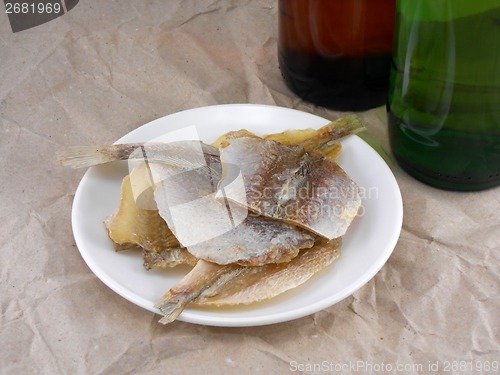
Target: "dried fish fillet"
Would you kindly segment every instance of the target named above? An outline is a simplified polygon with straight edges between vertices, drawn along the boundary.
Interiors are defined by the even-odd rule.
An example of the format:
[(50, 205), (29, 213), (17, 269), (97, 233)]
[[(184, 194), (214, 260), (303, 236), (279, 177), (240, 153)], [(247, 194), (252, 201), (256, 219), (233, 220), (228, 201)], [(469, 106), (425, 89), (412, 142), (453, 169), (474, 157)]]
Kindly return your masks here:
[[(150, 210), (151, 218), (144, 215), (146, 221), (161, 221), (170, 232), (157, 243), (153, 232), (138, 240), (136, 228), (144, 224), (139, 214), (139, 221), (131, 224), (127, 212), (116, 213), (115, 219), (109, 221), (121, 230), (120, 225), (130, 226), (133, 236), (119, 236), (122, 246), (142, 245), (144, 262), (146, 268), (171, 266), (181, 263), (196, 264), (192, 271), (171, 289), (156, 305), (164, 315), (162, 323), (173, 321), (187, 304), (226, 305), (250, 303), (273, 297), (304, 282), (315, 273), (335, 260), (339, 256), (340, 238), (328, 242), (295, 226), (297, 224), (326, 237), (324, 232), (330, 233), (329, 222), (313, 211), (315, 217), (296, 215), (303, 203), (308, 210), (331, 202), (331, 197), (309, 194), (316, 191), (308, 185), (326, 187), (334, 183), (351, 193), (358, 188), (333, 161), (340, 151), (340, 144), (334, 142), (340, 137), (361, 130), (363, 126), (355, 116), (334, 122), (318, 130), (287, 131), (262, 138), (245, 130), (229, 133), (221, 137), (215, 144), (225, 152), (236, 144), (241, 151), (249, 150), (247, 164), (243, 168), (229, 160), (224, 160), (224, 174), (218, 149), (193, 140), (163, 144), (132, 144), (68, 149), (59, 155), (62, 164), (79, 168), (118, 160), (133, 159), (144, 159), (146, 167), (136, 174), (139, 180), (124, 180), (124, 192), (120, 206), (129, 204), (135, 212), (155, 202), (159, 208)], [(271, 199), (258, 199), (268, 208), (266, 217), (247, 212), (247, 206), (233, 197), (248, 198), (247, 181), (252, 162), (259, 167), (268, 167), (250, 187), (273, 188)], [(355, 193), (338, 202), (343, 204), (334, 239), (350, 221), (357, 210)], [(259, 154), (254, 146), (246, 144), (247, 140), (266, 145)], [(229, 172), (228, 166), (233, 166), (239, 177)], [(257, 197), (266, 190), (249, 191)], [(305, 188), (306, 196), (295, 193)]]
[(340, 155), (341, 149), (341, 145), (338, 141), (342, 138), (365, 130), (365, 126), (355, 114), (337, 119), (318, 129), (293, 129), (260, 137), (245, 129), (229, 132), (219, 137), (212, 145), (219, 148), (223, 148), (229, 145), (230, 140), (245, 137), (262, 139), (275, 141), (288, 146), (301, 146), (305, 152), (314, 154), (324, 156), (333, 160)]
[(341, 238), (330, 241), (322, 240), (312, 248), (301, 251), (299, 255), (288, 263), (271, 264), (255, 267), (230, 265), (222, 266), (200, 260), (195, 267), (179, 282), (154, 305), (165, 315), (159, 322), (166, 324), (175, 320), (186, 306), (192, 303), (204, 306), (221, 306), (252, 303), (275, 297), (306, 282), (316, 273), (333, 263), (340, 255)]
[[(247, 210), (223, 200), (216, 199), (218, 179), (210, 179), (205, 169), (197, 169), (187, 172), (179, 173), (170, 166), (161, 164), (151, 164), (154, 180), (158, 182), (154, 195), (159, 208), (159, 212), (182, 246), (186, 247), (191, 254), (200, 259), (219, 264), (257, 265), (287, 261), (296, 256), (299, 250), (313, 246), (315, 236), (292, 225), (251, 214)], [(214, 170), (220, 170), (220, 164), (212, 164)]]
[[(185, 141), (165, 143), (153, 143), (155, 142), (121, 144), (102, 146), (79, 146), (67, 147), (57, 153), (57, 157), (61, 165), (76, 168), (84, 168), (119, 160), (138, 159), (144, 159), (154, 161), (161, 161), (181, 168), (206, 167), (206, 161), (199, 157), (193, 160), (193, 155), (204, 155), (205, 159), (219, 156), (218, 148), (226, 146), (228, 140), (245, 137), (261, 138), (247, 130), (243, 130), (229, 132), (221, 136), (212, 146), (199, 141)], [(325, 146), (329, 146), (332, 142), (348, 135), (355, 134), (366, 129), (356, 114), (337, 119), (317, 130), (312, 129), (298, 130), (288, 130), (282, 133), (266, 135), (264, 139), (276, 141), (289, 146), (301, 146), (307, 153)]]
[[(219, 184), (219, 189), (224, 191), (225, 198), (264, 216), (298, 225), (330, 240), (344, 235), (348, 227), (356, 215), (361, 203), (358, 186), (336, 163), (329, 159), (304, 153), (304, 148), (297, 146), (289, 147), (277, 142), (252, 138), (237, 138), (229, 141), (229, 145), (220, 150), (220, 158), (224, 168), (222, 178)], [(243, 179), (244, 189), (232, 183), (225, 166), (237, 166)]]
[[(322, 149), (320, 148), (331, 146), (331, 142), (334, 142), (348, 135), (355, 134), (365, 129), (364, 125), (356, 115), (350, 115), (333, 121), (319, 129), (295, 129), (287, 130), (281, 133), (272, 134), (262, 137), (266, 140), (275, 141), (287, 146), (299, 146), (303, 148), (304, 152), (311, 153)], [(340, 150), (340, 144), (336, 142), (335, 148)]]
[(288, 263), (269, 264), (258, 267), (244, 267), (233, 270), (227, 275), (225, 280), (214, 283), (210, 288), (206, 288), (194, 302), (205, 306), (221, 306), (241, 304), (250, 304), (275, 297), (304, 283), (316, 273), (333, 263), (340, 256), (341, 238), (329, 241), (320, 241), (311, 248), (303, 250)]
[[(170, 248), (186, 247), (195, 257), (222, 264), (236, 263), (243, 264), (260, 264), (279, 261), (287, 261), (296, 255), (300, 249), (312, 246), (314, 240), (313, 236), (286, 223), (274, 222), (262, 217), (248, 216), (248, 212), (235, 205), (230, 206), (214, 198), (220, 176), (221, 166), (218, 157), (212, 157), (213, 153), (208, 156), (201, 154), (209, 168), (201, 167), (190, 169), (180, 168), (178, 164), (156, 162), (164, 156), (155, 154), (148, 164), (136, 169), (123, 183), (121, 205), (117, 212), (105, 222), (111, 239), (115, 242), (123, 245), (136, 244), (146, 249), (158, 252)], [(160, 217), (155, 210), (143, 210), (136, 205), (138, 196), (133, 191), (134, 183), (141, 186), (141, 182), (155, 186), (155, 200), (160, 208)], [(143, 204), (150, 205), (148, 186), (139, 188)], [(184, 155), (181, 160), (190, 162), (189, 155)], [(193, 162), (189, 165), (199, 165)]]
[[(119, 205), (116, 211), (105, 220), (104, 224), (110, 238), (114, 242), (116, 249), (121, 250), (135, 246), (139, 246), (147, 250), (156, 252), (172, 248), (178, 248), (180, 245), (175, 237), (159, 214), (153, 196), (150, 176), (146, 164), (134, 169), (130, 174), (126, 176), (122, 182), (121, 197)], [(142, 203), (137, 204), (138, 201)]]
[(238, 267), (234, 265), (229, 265), (223, 266), (200, 260), (192, 270), (179, 282), (166, 293), (155, 305), (164, 315), (160, 322), (164, 324), (174, 321), (182, 311), (186, 305), (192, 302), (223, 273)]
[(242, 223), (231, 230), (209, 240), (188, 246), (189, 252), (198, 258), (220, 264), (233, 264), (255, 266), (264, 264), (288, 262), (298, 254), (299, 250), (313, 246), (316, 237), (305, 231), (288, 224), (260, 216), (248, 215)]
[[(194, 174), (202, 177), (201, 185), (208, 183), (208, 190), (203, 188), (191, 193), (183, 187), (190, 185), (198, 187), (199, 183), (194, 183), (189, 177), (184, 184), (177, 184), (176, 189), (171, 189), (168, 195), (170, 200), (174, 199), (174, 204), (162, 205), (162, 207), (170, 207), (194, 201), (201, 196), (200, 202), (208, 202), (227, 214), (229, 204), (221, 205), (211, 197), (202, 195), (214, 192), (214, 182), (219, 180), (220, 165), (217, 155), (217, 150), (203, 144), (201, 150), (202, 157), (195, 161), (191, 160), (193, 156), (199, 149), (200, 143), (190, 141), (163, 145), (149, 144), (145, 145), (135, 144), (93, 148), (80, 148), (70, 158), (66, 152), (65, 163), (75, 166), (91, 165), (102, 162), (106, 162), (116, 159), (123, 159), (127, 157), (138, 157), (136, 150), (146, 154), (149, 161), (165, 161), (170, 170), (181, 169), (191, 172), (195, 170)], [(204, 240), (209, 239), (211, 246), (205, 254), (207, 260), (221, 262), (220, 256), (213, 256), (220, 246), (220, 242), (225, 242), (214, 234), (226, 233), (242, 235), (233, 237), (241, 242), (241, 238), (248, 243), (254, 243), (250, 240), (254, 234), (261, 234), (260, 230), (254, 230), (259, 227), (254, 219), (247, 227), (246, 235), (241, 233), (241, 228), (237, 231), (230, 231), (234, 228), (228, 227), (227, 222), (222, 225), (215, 219), (215, 223), (218, 228), (214, 231), (213, 219), (219, 215), (212, 215), (201, 221), (201, 228), (206, 230), (194, 231), (201, 234), (201, 238), (193, 238), (192, 223), (192, 217), (196, 218), (206, 210), (200, 210), (199, 202), (195, 202), (194, 206), (198, 205), (194, 210), (183, 210), (189, 214), (182, 216), (176, 211), (177, 227), (172, 219), (168, 226), (172, 228), (183, 228), (186, 232), (183, 237), (179, 232), (176, 236), (183, 239), (182, 243), (193, 249), (197, 256), (203, 256), (204, 252), (199, 250), (203, 245)], [(250, 258), (254, 257), (258, 265), (262, 262), (273, 261), (282, 253), (284, 261), (295, 255), (298, 250), (294, 245), (290, 246), (287, 245), (281, 248), (273, 247), (267, 259), (263, 253), (257, 254), (255, 248), (248, 252), (249, 256), (236, 260), (244, 264), (253, 264)], [(334, 134), (331, 130), (325, 131), (325, 129), (333, 126), (334, 124), (321, 129), (315, 133), (317, 142), (324, 144), (327, 139), (324, 134)], [(295, 142), (304, 141), (304, 132), (301, 139), (299, 132), (292, 133), (286, 132), (280, 135), (283, 141), (292, 135)], [(302, 247), (310, 247), (311, 238), (291, 238), (294, 236), (288, 236), (289, 244), (293, 244), (297, 239), (303, 242)], [(163, 210), (164, 219), (168, 222), (172, 217), (169, 209)], [(180, 150), (172, 162), (172, 156), (167, 151), (172, 152), (172, 150)], [(237, 214), (230, 217), (233, 221), (229, 224), (235, 227), (240, 223), (234, 223), (234, 216), (245, 216)], [(248, 135), (250, 132), (238, 132), (234, 136)], [(234, 207), (229, 207), (232, 213), (241, 211)], [(314, 133), (307, 133), (308, 137), (313, 137)], [(342, 130), (335, 134), (344, 134)], [(179, 217), (187, 219), (179, 221)], [(157, 180), (164, 177), (159, 177), (157, 172)], [(176, 192), (182, 192), (180, 197)], [(345, 124), (340, 121), (336, 124)], [(203, 228), (207, 225), (212, 228)], [(199, 190), (205, 190), (202, 194)], [(229, 262), (236, 258), (230, 258)]]
[(198, 260), (182, 247), (159, 214), (153, 196), (150, 176), (147, 164), (142, 164), (125, 177), (122, 183), (122, 189), (120, 203), (116, 211), (106, 219), (104, 223), (109, 236), (117, 250), (136, 248), (143, 249), (143, 265), (148, 269), (157, 267), (162, 268), (169, 268), (182, 264), (195, 265)]
[(80, 146), (68, 147), (58, 152), (57, 157), (62, 166), (69, 166), (73, 168), (84, 168), (116, 161), (121, 160), (138, 159), (148, 161), (160, 161), (163, 163), (183, 169), (205, 168), (210, 166), (210, 159), (214, 157), (218, 158), (218, 149), (199, 141), (186, 140), (167, 143), (140, 143), (120, 144), (104, 146)]

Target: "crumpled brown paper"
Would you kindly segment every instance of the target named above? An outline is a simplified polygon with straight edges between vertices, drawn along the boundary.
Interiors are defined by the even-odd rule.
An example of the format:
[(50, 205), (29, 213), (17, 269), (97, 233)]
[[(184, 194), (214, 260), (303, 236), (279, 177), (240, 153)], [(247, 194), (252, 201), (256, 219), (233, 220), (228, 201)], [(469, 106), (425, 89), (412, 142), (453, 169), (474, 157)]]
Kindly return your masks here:
[[(335, 119), (339, 114), (300, 101), (285, 87), (279, 72), (276, 53), (277, 31), (277, 1), (142, 1), (81, 1), (71, 12), (39, 27), (13, 34), (3, 13), (0, 25), (0, 122), (0, 195), (1, 199), (0, 254), (1, 309), (0, 324), (0, 367), (3, 373), (89, 374), (158, 373), (334, 373), (430, 373), (455, 369), (464, 373), (481, 373), (500, 361), (500, 243), (499, 188), (477, 193), (455, 193), (438, 190), (421, 184), (403, 172), (394, 162), (390, 162), (402, 191), (405, 212), (403, 230), (394, 254), (375, 278), (349, 298), (325, 310), (304, 318), (264, 327), (236, 328), (207, 327), (178, 322), (165, 326), (156, 323), (159, 317), (121, 298), (97, 279), (85, 264), (75, 246), (70, 224), (72, 198), (83, 172), (62, 168), (55, 162), (55, 151), (70, 144), (107, 144), (150, 120), (185, 109), (212, 104), (235, 103), (262, 103), (294, 108)], [(385, 110), (380, 108), (360, 114), (369, 126), (365, 138), (389, 159)]]

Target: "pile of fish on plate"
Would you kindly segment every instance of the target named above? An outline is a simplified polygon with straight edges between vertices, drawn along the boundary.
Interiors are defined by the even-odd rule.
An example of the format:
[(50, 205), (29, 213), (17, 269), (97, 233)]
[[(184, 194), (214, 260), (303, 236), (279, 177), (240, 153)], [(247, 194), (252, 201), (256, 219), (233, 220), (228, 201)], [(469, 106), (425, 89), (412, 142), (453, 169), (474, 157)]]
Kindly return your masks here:
[(223, 135), (211, 145), (191, 140), (163, 143), (123, 144), (93, 147), (68, 147), (57, 155), (62, 165), (80, 168), (121, 160), (136, 161), (135, 165), (123, 180), (119, 208), (103, 222), (116, 250), (135, 248), (142, 250), (144, 265), (148, 270), (156, 267), (167, 268), (182, 264), (194, 266), (190, 272), (168, 291), (155, 305), (163, 315), (161, 323), (173, 322), (187, 305), (222, 306), (253, 303), (274, 297), (307, 281), (312, 275), (328, 266), (340, 256), (341, 239), (356, 216), (361, 203), (359, 188), (335, 161), (341, 151), (339, 139), (364, 129), (357, 116), (348, 116), (334, 121), (319, 129), (290, 130), (261, 137), (246, 130), (233, 131)]

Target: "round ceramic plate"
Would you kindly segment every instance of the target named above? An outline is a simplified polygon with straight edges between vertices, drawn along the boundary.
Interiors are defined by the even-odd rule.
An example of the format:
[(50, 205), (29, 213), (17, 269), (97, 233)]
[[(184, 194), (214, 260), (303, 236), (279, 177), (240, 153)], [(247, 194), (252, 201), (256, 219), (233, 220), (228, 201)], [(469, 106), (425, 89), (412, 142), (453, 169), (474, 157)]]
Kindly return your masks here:
[[(342, 142), (343, 149), (338, 163), (361, 188), (362, 204), (360, 214), (349, 228), (344, 238), (341, 258), (299, 287), (267, 301), (250, 305), (227, 308), (186, 308), (178, 319), (187, 322), (217, 326), (254, 326), (282, 322), (306, 316), (326, 308), (349, 296), (369, 281), (383, 266), (393, 251), (399, 236), (402, 224), (402, 199), (397, 183), (390, 169), (379, 155), (366, 143), (357, 136), (348, 136)], [(140, 252), (131, 250), (115, 252), (103, 225), (103, 220), (115, 210), (118, 205), (122, 178), (129, 172), (125, 161), (90, 168), (84, 176), (77, 190), (73, 204), (72, 221), (75, 240), (81, 255), (89, 267), (101, 281), (124, 298), (152, 312), (159, 313), (153, 304), (190, 270), (183, 266), (167, 270), (155, 269), (148, 271), (143, 267)], [(231, 130), (247, 129), (259, 135), (279, 132), (289, 129), (318, 128), (330, 122), (323, 118), (295, 110), (272, 106), (244, 104), (202, 107), (184, 111), (158, 119), (140, 127), (119, 139), (116, 143), (146, 142), (168, 133), (179, 139), (195, 139), (198, 135), (205, 143), (211, 143), (219, 136)]]

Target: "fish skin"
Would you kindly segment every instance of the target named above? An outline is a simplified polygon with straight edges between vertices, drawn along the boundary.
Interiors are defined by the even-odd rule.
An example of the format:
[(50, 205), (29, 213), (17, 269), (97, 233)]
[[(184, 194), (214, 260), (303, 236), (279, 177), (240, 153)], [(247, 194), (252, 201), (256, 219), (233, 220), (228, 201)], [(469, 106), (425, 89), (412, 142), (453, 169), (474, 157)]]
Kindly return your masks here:
[(214, 237), (206, 241), (188, 246), (189, 252), (196, 257), (218, 264), (233, 264), (256, 266), (271, 263), (278, 263), (287, 262), (294, 258), (301, 249), (308, 248), (314, 245), (315, 236), (292, 225), (260, 216), (248, 215), (240, 225), (222, 235)]
[[(97, 147), (79, 147), (73, 149), (78, 151), (72, 160), (83, 160), (83, 165), (94, 165), (104, 160), (109, 161), (134, 157), (141, 157), (142, 151), (147, 155), (148, 161), (152, 162), (171, 159), (165, 157), (165, 152), (169, 150), (184, 150), (177, 159), (184, 160), (188, 157), (192, 158), (192, 152), (200, 150), (200, 143), (196, 141), (188, 141), (184, 142), (176, 142), (169, 144), (156, 144), (152, 143), (142, 144), (128, 144)], [(319, 143), (324, 146), (314, 149), (322, 152), (329, 147), (336, 150), (338, 144), (329, 145), (328, 142), (339, 136), (348, 134), (345, 129), (351, 129), (352, 133), (363, 127), (349, 117), (347, 120), (341, 119), (333, 122), (318, 130), (298, 130), (286, 131), (282, 133), (265, 136), (266, 139), (276, 139), (286, 143), (289, 138), (294, 142), (305, 146), (307, 150), (312, 150)], [(191, 170), (195, 167), (199, 169), (198, 174), (205, 175), (210, 181), (210, 189), (212, 189), (221, 172), (217, 149), (207, 145), (201, 144), (204, 157), (193, 164), (191, 159), (187, 165), (181, 164), (184, 169)], [(157, 245), (154, 240), (148, 239), (144, 241), (131, 241), (127, 243), (115, 241), (115, 248), (120, 249), (125, 249), (138, 244), (144, 248), (159, 251), (165, 250), (165, 245)], [(221, 137), (219, 141), (228, 144), (227, 140), (246, 136), (259, 137), (245, 130), (231, 132)], [(159, 217), (152, 211), (149, 216), (154, 215), (153, 222), (158, 222)], [(173, 234), (162, 238), (174, 238), (166, 242), (177, 242)], [(111, 217), (106, 220), (109, 233)], [(253, 264), (247, 260), (241, 260), (242, 264)], [(177, 243), (169, 243), (171, 247), (178, 248)], [(207, 259), (222, 261), (212, 256)], [(134, 230), (130, 233), (141, 233), (141, 230)], [(174, 166), (179, 167), (179, 163), (173, 163)], [(155, 201), (149, 204), (155, 205)], [(203, 164), (208, 165), (206, 169)], [(140, 155), (137, 150), (141, 151)]]
[(275, 297), (306, 282), (315, 274), (328, 266), (339, 258), (342, 240), (338, 238), (330, 241), (322, 240), (318, 241), (312, 248), (301, 250), (299, 254), (288, 263), (268, 264), (258, 267), (243, 267), (226, 272), (228, 281), (215, 283), (204, 291), (195, 299), (194, 304), (204, 306), (223, 306), (254, 303)]
[[(207, 169), (197, 169), (184, 173), (180, 173), (169, 165), (151, 163), (150, 165), (154, 179), (157, 183), (154, 193), (160, 214), (181, 244), (194, 256), (212, 263), (222, 264), (259, 265), (272, 262), (286, 261), (296, 256), (299, 250), (313, 246), (315, 236), (290, 224), (255, 215), (250, 215), (248, 211), (235, 204), (216, 198), (218, 178), (211, 178), (207, 173)], [(220, 162), (214, 160), (212, 170), (221, 170)]]
[[(109, 236), (117, 248), (124, 249), (136, 244), (147, 250), (163, 254), (163, 260), (159, 254), (145, 253), (144, 265), (148, 268), (159, 265), (168, 267), (185, 262), (191, 264), (194, 257), (221, 264), (236, 263), (250, 265), (258, 265), (270, 262), (286, 261), (294, 257), (300, 249), (310, 247), (314, 242), (314, 236), (286, 223), (276, 222), (263, 217), (247, 216), (248, 212), (235, 205), (230, 209), (233, 216), (245, 217), (242, 222), (217, 236), (205, 236), (202, 230), (211, 231), (215, 222), (213, 212), (227, 213), (227, 208), (222, 201), (212, 198), (216, 191), (221, 169), (219, 158), (209, 159), (211, 168), (199, 168), (191, 170), (183, 170), (161, 163), (151, 162), (135, 168), (122, 182), (122, 191), (120, 204), (116, 212), (104, 221)], [(188, 212), (185, 218), (187, 222), (174, 222), (169, 211), (171, 205), (188, 203), (202, 198), (205, 210), (200, 213), (196, 206), (194, 212)], [(188, 250), (193, 256), (189, 258), (181, 252), (182, 245), (178, 242), (179, 233), (175, 233), (176, 227), (189, 228), (185, 234), (191, 242), (197, 235), (201, 233), (200, 241), (187, 246)], [(154, 192), (156, 200), (146, 192), (156, 184), (158, 185)], [(149, 210), (138, 207), (136, 194), (141, 199), (142, 205), (151, 209)], [(124, 222), (124, 211), (133, 216), (132, 220)], [(139, 192), (134, 195), (133, 186), (139, 186)], [(157, 210), (156, 201), (164, 208)], [(174, 254), (182, 255), (181, 259), (175, 259)], [(193, 225), (198, 229), (192, 232)], [(165, 202), (165, 195), (170, 199)]]
[[(330, 142), (336, 142), (346, 136), (358, 133), (366, 129), (358, 116), (353, 114), (348, 116), (342, 117), (331, 122), (319, 129), (292, 129), (279, 133), (272, 134), (262, 137), (266, 140), (270, 140), (278, 142), (287, 146), (299, 146), (303, 148), (305, 152), (309, 153), (331, 146)], [(340, 148), (340, 143), (336, 143), (335, 148)]]
[(204, 306), (224, 306), (255, 303), (275, 297), (306, 282), (315, 274), (333, 263), (340, 255), (340, 249), (342, 240), (339, 238), (331, 241), (320, 240), (311, 248), (303, 250), (289, 262), (259, 266), (219, 265), (201, 260), (196, 265), (190, 272), (167, 292), (155, 305), (164, 315), (159, 322), (163, 324), (167, 324), (175, 320), (186, 306), (190, 304)]
[(164, 315), (158, 322), (165, 324), (172, 322), (178, 317), (186, 305), (192, 302), (207, 288), (215, 282), (221, 274), (239, 266), (233, 265), (227, 265), (223, 266), (201, 260), (199, 260), (193, 269), (169, 290), (155, 305)]
[(289, 147), (274, 141), (251, 138), (239, 138), (230, 140), (228, 146), (220, 150), (220, 158), (223, 166), (229, 165), (238, 167), (244, 182), (244, 189), (239, 188), (235, 189), (232, 182), (227, 183), (226, 178), (227, 174), (223, 169), (223, 176), (219, 184), (219, 189), (223, 189), (226, 198), (261, 215), (297, 225), (325, 238), (332, 239), (342, 236), (356, 215), (361, 203), (358, 186), (333, 160), (320, 156), (313, 156), (297, 146)]
[(365, 130), (366, 128), (358, 116), (354, 114), (339, 118), (318, 129), (291, 129), (278, 133), (270, 134), (260, 137), (245, 129), (235, 131), (231, 131), (219, 137), (212, 145), (218, 148), (222, 148), (226, 147), (231, 139), (246, 137), (259, 138), (267, 140), (272, 140), (288, 146), (300, 146), (308, 153), (321, 151), (322, 154), (331, 153), (331, 157), (336, 157), (340, 153), (341, 145), (338, 141), (342, 138)]
[[(195, 168), (205, 166), (203, 160), (199, 159), (197, 164), (193, 166), (192, 153), (201, 150), (205, 157), (215, 157), (219, 155), (218, 148), (226, 146), (228, 140), (245, 136), (246, 137), (261, 138), (247, 130), (243, 130), (229, 132), (220, 137), (213, 145), (208, 145), (198, 140), (164, 143), (157, 143), (151, 142), (108, 145), (102, 146), (73, 146), (64, 148), (56, 153), (57, 159), (61, 165), (76, 168), (85, 168), (120, 160), (137, 159), (146, 159), (152, 161), (160, 161), (170, 163), (179, 167)], [(264, 139), (277, 141), (286, 145), (299, 145), (307, 152), (320, 148), (330, 146), (329, 143), (340, 139), (346, 136), (365, 130), (365, 126), (356, 115), (350, 115), (333, 121), (319, 129), (288, 130), (281, 133), (264, 136)]]
[(205, 159), (209, 158), (218, 157), (219, 153), (217, 148), (199, 141), (190, 140), (165, 143), (153, 143), (155, 142), (121, 144), (101, 146), (78, 146), (66, 147), (57, 153), (57, 158), (61, 165), (76, 168), (85, 168), (97, 165), (123, 160), (140, 159), (140, 160), (161, 162), (184, 169), (204, 168), (208, 165)]

